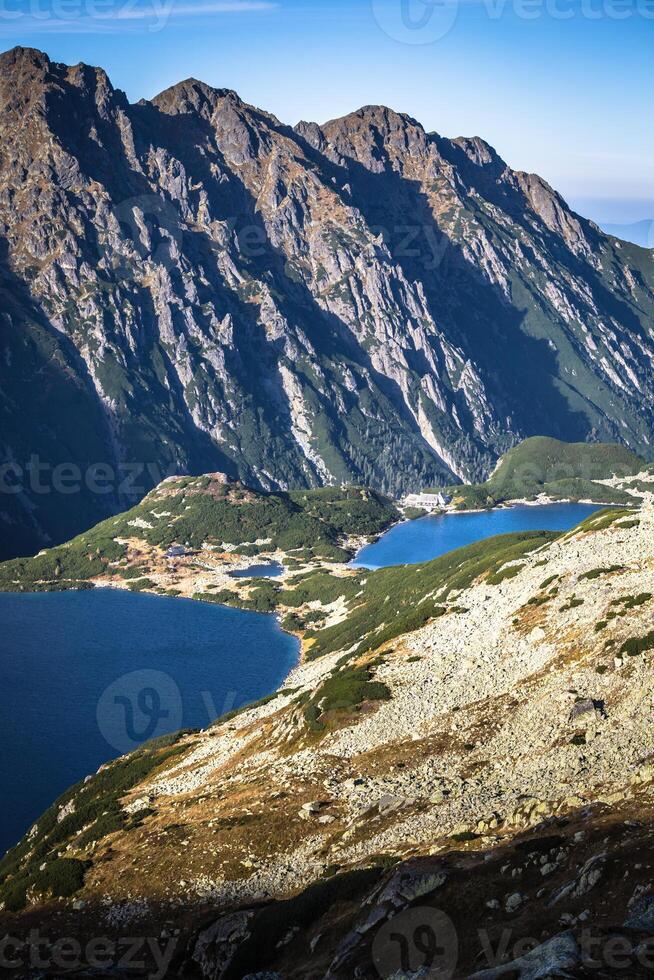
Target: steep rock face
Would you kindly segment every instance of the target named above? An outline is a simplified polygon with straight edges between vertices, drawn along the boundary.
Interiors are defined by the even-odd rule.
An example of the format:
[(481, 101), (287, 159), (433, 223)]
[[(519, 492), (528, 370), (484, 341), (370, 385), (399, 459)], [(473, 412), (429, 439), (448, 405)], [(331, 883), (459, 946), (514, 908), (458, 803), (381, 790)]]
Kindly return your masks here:
[[(0, 120), (5, 138), (0, 158), (0, 207), (2, 318), (2, 457), (11, 464), (0, 508), (7, 527), (4, 556), (71, 533), (141, 494), (169, 472), (221, 470), (264, 488), (360, 481), (388, 492), (485, 477), (500, 453), (525, 435), (544, 434), (571, 439), (617, 439), (650, 457), (653, 424), (652, 254), (603, 235), (595, 226), (571, 213), (561, 198), (538, 177), (515, 173), (480, 139), (446, 140), (387, 108), (369, 107), (323, 126), (301, 122), (294, 130), (240, 100), (235, 93), (188, 79), (150, 101), (131, 106), (100, 69), (54, 64), (42, 52), (17, 48), (0, 58)], [(41, 481), (52, 491), (52, 467), (69, 462), (80, 468), (79, 494), (39, 493), (25, 467), (31, 456), (50, 467)], [(102, 493), (88, 475), (92, 464), (104, 464)]]

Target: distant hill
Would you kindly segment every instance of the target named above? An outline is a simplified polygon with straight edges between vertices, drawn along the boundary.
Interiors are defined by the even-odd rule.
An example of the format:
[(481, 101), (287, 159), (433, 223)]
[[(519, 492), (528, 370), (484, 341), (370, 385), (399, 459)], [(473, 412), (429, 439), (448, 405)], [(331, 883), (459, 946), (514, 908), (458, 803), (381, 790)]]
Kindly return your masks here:
[(203, 549), (248, 557), (283, 552), (288, 562), (298, 559), (348, 561), (355, 549), (347, 547), (348, 537), (371, 536), (383, 531), (400, 516), (390, 500), (365, 488), (328, 488), (291, 492), (264, 492), (251, 490), (219, 473), (196, 477), (169, 478), (148, 494), (138, 506), (118, 516), (110, 518), (64, 544), (44, 551), (37, 556), (0, 562), (0, 591), (53, 591), (90, 587), (93, 580), (101, 579), (138, 590), (148, 587), (148, 555), (155, 554), (165, 563), (164, 553), (171, 548), (171, 558)]
[(624, 477), (638, 474), (646, 465), (640, 457), (619, 444), (566, 443), (548, 437), (533, 437), (516, 446), (502, 457), (489, 482), (496, 486), (519, 484), (526, 486), (547, 484), (563, 479), (577, 478), (587, 480), (607, 479), (614, 476)]
[[(630, 477), (634, 477), (645, 470), (646, 464), (640, 457), (618, 444), (567, 443), (546, 437), (532, 437), (503, 455), (489, 480), (482, 484), (448, 487), (458, 509), (472, 509), (497, 505), (506, 501), (524, 499), (533, 500), (542, 495), (553, 500), (592, 500), (597, 503), (616, 504), (634, 504), (634, 498), (625, 487), (630, 487)], [(598, 481), (611, 480), (616, 477), (621, 478), (620, 485), (607, 485)]]

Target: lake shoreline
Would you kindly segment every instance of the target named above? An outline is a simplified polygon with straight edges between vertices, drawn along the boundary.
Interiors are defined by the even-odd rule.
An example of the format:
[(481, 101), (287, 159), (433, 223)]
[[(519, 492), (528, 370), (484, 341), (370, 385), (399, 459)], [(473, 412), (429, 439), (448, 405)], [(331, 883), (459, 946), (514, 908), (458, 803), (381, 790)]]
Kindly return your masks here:
[[(348, 567), (354, 570), (368, 569), (372, 571), (391, 566), (402, 566), (428, 562), (482, 539), (523, 531), (551, 531), (564, 533), (604, 505), (591, 502), (540, 501), (516, 502), (496, 507), (461, 511), (444, 510), (396, 522), (393, 527), (357, 552)], [(458, 521), (450, 522), (446, 519), (456, 514)]]
[(104, 588), (51, 593), (1, 593), (0, 602), (4, 636), (2, 653), (3, 687), (0, 698), (0, 728), (3, 744), (13, 746), (0, 762), (0, 773), (6, 793), (6, 811), (0, 836), (0, 853), (14, 845), (60, 793), (106, 763), (134, 751), (142, 743), (178, 730), (206, 730), (224, 715), (279, 692), (300, 664), (301, 645), (297, 637), (282, 629), (277, 615), (197, 602), (176, 603), (169, 597), (138, 593), (128, 598), (122, 589)]
[[(138, 596), (150, 600), (180, 598), (188, 600), (189, 618), (196, 619), (193, 610), (202, 607), (206, 613), (199, 618), (205, 622), (208, 609), (212, 606), (217, 616), (233, 617), (238, 614), (247, 618), (241, 621), (235, 635), (239, 636), (238, 644), (234, 648), (239, 650), (234, 666), (234, 680), (230, 681), (228, 669), (227, 679), (236, 690), (232, 691), (236, 701), (238, 688), (243, 689), (243, 671), (252, 668), (256, 657), (247, 655), (242, 640), (244, 624), (273, 619), (275, 623), (264, 630), (268, 639), (260, 648), (270, 646), (269, 631), (278, 632), (278, 637), (285, 637), (287, 642), (292, 644), (292, 649), (287, 646), (283, 661), (274, 657), (279, 670), (269, 684), (261, 684), (260, 676), (255, 676), (250, 689), (239, 707), (292, 687), (297, 672), (309, 662), (311, 639), (306, 637), (305, 630), (297, 631), (283, 627), (284, 611), (243, 609), (223, 601), (212, 601), (216, 596), (214, 589), (225, 582), (229, 571), (236, 567), (247, 568), (261, 562), (260, 555), (251, 559), (228, 560), (223, 556), (213, 554), (198, 561), (197, 556), (188, 555), (171, 562), (161, 557), (149, 572), (158, 582), (148, 580), (148, 584), (136, 589), (130, 587), (132, 579), (91, 579), (92, 588), (63, 589), (51, 592), (45, 590), (22, 593), (3, 593), (1, 598), (10, 605), (12, 600), (40, 596), (55, 602), (55, 596), (70, 596), (68, 602), (87, 610), (88, 629), (80, 626), (75, 634), (88, 643), (95, 627), (95, 616), (88, 614), (95, 601), (87, 596), (97, 595), (100, 605), (107, 602), (106, 596), (124, 594), (131, 591), (137, 597), (132, 610), (132, 600), (125, 600), (123, 606), (125, 615), (132, 620), (132, 626), (115, 633), (115, 618), (112, 627), (103, 639), (107, 648), (106, 661), (102, 668), (112, 672), (114, 668), (129, 672), (132, 663), (138, 667), (143, 654), (143, 646), (149, 643), (152, 666), (165, 669), (166, 657), (170, 658), (170, 646), (176, 649), (188, 638), (186, 613), (181, 610), (177, 613), (176, 625), (161, 635), (160, 640), (156, 640), (156, 629), (144, 629), (141, 619), (148, 614), (155, 625), (161, 618), (158, 605), (140, 612)], [(542, 501), (516, 502), (478, 511), (450, 511), (412, 520), (401, 519), (393, 523), (381, 534), (367, 540), (355, 553), (352, 562), (356, 561), (367, 548), (376, 547), (387, 538), (405, 529), (409, 532), (409, 550), (405, 558), (384, 561), (373, 567), (380, 568), (429, 561), (478, 540), (498, 534), (530, 529), (530, 522), (520, 515), (519, 509), (528, 507), (533, 513), (552, 507), (560, 509), (560, 530), (574, 525), (586, 515), (579, 514), (579, 508), (602, 506), (540, 500)], [(205, 657), (200, 666), (196, 665), (196, 675), (192, 696), (196, 699), (210, 684), (223, 683), (226, 676), (212, 677), (212, 670), (220, 651), (212, 647), (212, 655)], [(329, 570), (338, 576), (349, 577), (356, 572), (369, 570), (371, 566), (339, 562), (329, 563)], [(206, 706), (204, 716), (188, 719), (193, 727), (206, 728), (224, 713), (216, 700), (216, 709), (209, 718)], [(308, 562), (302, 568), (290, 570), (287, 566), (277, 581), (284, 582), (296, 574), (313, 569), (318, 562)], [(171, 573), (176, 570), (182, 590), (175, 595), (162, 594), (164, 586), (170, 586)], [(449, 522), (442, 519), (454, 513), (463, 518), (468, 518), (472, 526), (466, 527), (464, 521)], [(176, 602), (167, 607), (163, 604), (161, 608), (168, 615), (179, 606)], [(346, 618), (348, 614), (346, 607), (329, 613)], [(131, 643), (136, 643), (131, 655), (125, 660), (125, 652)], [(15, 631), (15, 647), (20, 650), (20, 633)], [(49, 629), (53, 622), (58, 622), (57, 617), (45, 617)], [(54, 731), (55, 741), (62, 737), (63, 727)], [(515, 512), (515, 526), (503, 518), (509, 518)], [(276, 552), (275, 556), (283, 564), (282, 552)], [(179, 664), (174, 657), (173, 672), (179, 669)], [(252, 586), (266, 579), (252, 579)], [(275, 664), (268, 663), (267, 668), (274, 672)], [(85, 723), (87, 732), (91, 730), (88, 718)], [(499, 530), (487, 525), (500, 524)], [(239, 593), (235, 588), (233, 592), (235, 600)], [(70, 773), (72, 782), (77, 773)], [(572, 512), (566, 510), (571, 506), (576, 509)], [(38, 719), (33, 723), (37, 729), (39, 724)], [(43, 700), (47, 704), (47, 697), (44, 693)], [(123, 660), (122, 669), (120, 663), (121, 656)], [(280, 651), (285, 646), (282, 641)], [(116, 643), (119, 649), (114, 651)]]
[[(620, 504), (584, 499), (577, 500), (570, 498), (561, 499), (548, 497), (544, 499), (517, 498), (501, 502), (490, 507), (461, 509), (448, 507), (425, 514), (422, 516), (448, 516), (490, 513), (494, 511), (506, 510), (520, 506), (536, 507), (546, 507), (560, 505), (575, 505), (592, 506), (600, 508), (623, 507), (632, 507), (637, 508), (640, 502), (636, 497), (633, 504)], [(406, 518), (398, 523), (410, 523), (411, 519)], [(383, 536), (386, 532), (382, 532), (379, 537)]]

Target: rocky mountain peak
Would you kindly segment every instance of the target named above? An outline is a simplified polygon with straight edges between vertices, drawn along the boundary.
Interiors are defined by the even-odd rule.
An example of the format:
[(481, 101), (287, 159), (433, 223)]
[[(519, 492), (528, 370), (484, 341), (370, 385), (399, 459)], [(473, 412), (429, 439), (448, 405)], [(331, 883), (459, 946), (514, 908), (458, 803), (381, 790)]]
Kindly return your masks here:
[(325, 150), (327, 145), (324, 132), (317, 123), (303, 120), (300, 120), (294, 128), (295, 132), (299, 135), (313, 147), (322, 151)]
[(373, 172), (380, 172), (392, 166), (395, 160), (412, 153), (421, 155), (425, 153), (428, 141), (424, 128), (411, 117), (381, 105), (368, 105), (343, 117), (329, 121), (321, 128), (326, 140), (334, 148), (341, 158), (355, 161)]
[(97, 104), (101, 105), (115, 96), (126, 105), (126, 100), (122, 92), (115, 90), (104, 69), (81, 63), (71, 66), (51, 61), (47, 54), (37, 49), (18, 46), (0, 55), (0, 83), (3, 95), (11, 97), (16, 101), (26, 102), (44, 90), (53, 91), (63, 91), (68, 86), (72, 86), (93, 97)]
[(47, 54), (39, 49), (18, 45), (8, 50), (0, 53), (0, 68), (3, 73), (14, 71), (23, 71), (30, 68), (35, 69), (43, 69), (47, 70), (50, 66), (51, 62)]
[(591, 247), (583, 226), (590, 227), (588, 222), (582, 222), (577, 215), (571, 212), (563, 198), (540, 176), (533, 174), (518, 172), (516, 176), (518, 184), (535, 212), (552, 232), (563, 237), (572, 246), (582, 245), (588, 251)]
[(233, 104), (239, 105), (243, 104), (237, 93), (230, 89), (224, 88), (215, 88), (200, 80), (190, 77), (168, 88), (157, 95), (150, 101), (161, 111), (171, 115), (191, 113), (197, 114), (205, 118), (210, 118), (220, 100), (226, 99)]
[(505, 170), (507, 166), (494, 148), (487, 142), (479, 137), (459, 137), (452, 140), (453, 144), (463, 150), (463, 151), (476, 166), (492, 169), (499, 173)]
[[(84, 162), (81, 171), (89, 175), (97, 166), (98, 145), (114, 143), (118, 117), (130, 107), (125, 94), (114, 87), (103, 69), (81, 63), (70, 67), (52, 61), (41, 52), (30, 49), (15, 49), (3, 57), (8, 70), (0, 69), (0, 116), (5, 137), (5, 157), (13, 168), (18, 164), (35, 174), (41, 166), (51, 168), (50, 177), (57, 175), (55, 182), (74, 183), (80, 178), (79, 162)], [(112, 171), (108, 160), (106, 169), (103, 163), (96, 172)], [(7, 138), (13, 141), (11, 152), (7, 148)]]
[(44, 87), (48, 80), (54, 80), (52, 63), (46, 54), (36, 49), (18, 46), (0, 55), (0, 107), (9, 110), (24, 107), (42, 95)]
[(424, 131), (422, 125), (407, 114), (399, 112), (389, 107), (379, 104), (368, 104), (342, 117), (338, 117), (327, 122), (322, 127), (325, 132), (333, 132), (337, 131), (350, 133), (374, 129), (386, 134), (409, 127), (417, 128)]

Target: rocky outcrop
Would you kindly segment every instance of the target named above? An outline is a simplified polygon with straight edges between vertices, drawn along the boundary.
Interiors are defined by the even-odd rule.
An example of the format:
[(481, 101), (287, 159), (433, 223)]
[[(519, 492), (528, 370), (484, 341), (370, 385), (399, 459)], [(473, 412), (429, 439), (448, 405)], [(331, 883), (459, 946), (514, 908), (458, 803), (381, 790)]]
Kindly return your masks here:
[(0, 503), (5, 557), (51, 538), (59, 540), (135, 499), (170, 472), (221, 470), (264, 488), (358, 481), (388, 492), (486, 477), (500, 453), (527, 435), (619, 440), (650, 457), (654, 415), (652, 386), (654, 278), (650, 253), (610, 238), (579, 216), (539, 177), (515, 173), (480, 139), (446, 140), (391, 109), (371, 106), (323, 126), (302, 122), (294, 130), (230, 92), (189, 78), (150, 101), (131, 105), (100, 68), (56, 64), (39, 51), (17, 47), (0, 58), (0, 120), (5, 137), (0, 162), (2, 453), (9, 488)]

